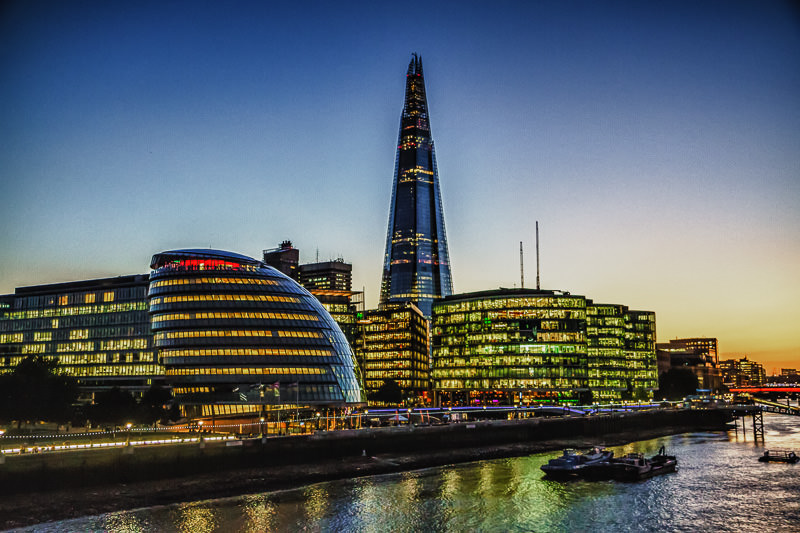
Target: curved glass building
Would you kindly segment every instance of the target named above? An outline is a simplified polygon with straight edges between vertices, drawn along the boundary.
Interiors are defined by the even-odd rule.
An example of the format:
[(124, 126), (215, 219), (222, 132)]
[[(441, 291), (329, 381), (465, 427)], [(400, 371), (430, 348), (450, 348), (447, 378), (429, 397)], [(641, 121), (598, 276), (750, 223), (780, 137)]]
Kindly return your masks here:
[(189, 416), (222, 415), (272, 410), (287, 406), (321, 406), (342, 407), (362, 403), (362, 393), (351, 349), (339, 327), (315, 297), (297, 283), (275, 269), (249, 257), (217, 250), (189, 249), (162, 252), (153, 256), (148, 298), (154, 342), (176, 398)]

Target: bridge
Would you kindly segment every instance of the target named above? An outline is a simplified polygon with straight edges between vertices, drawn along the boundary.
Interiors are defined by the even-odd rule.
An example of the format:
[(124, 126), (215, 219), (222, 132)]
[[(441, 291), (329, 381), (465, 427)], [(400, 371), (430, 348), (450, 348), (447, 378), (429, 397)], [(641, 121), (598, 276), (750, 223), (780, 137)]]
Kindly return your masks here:
[(758, 394), (763, 394), (800, 395), (800, 384), (794, 383), (783, 383), (781, 384), (769, 384), (754, 386), (749, 386), (733, 387), (729, 389), (731, 393), (745, 394), (749, 394), (753, 395)]
[(793, 406), (758, 398), (753, 398), (753, 404), (747, 405), (737, 404), (733, 405), (728, 408), (733, 416), (735, 427), (734, 429), (738, 432), (738, 427), (737, 420), (742, 417), (742, 430), (745, 431), (745, 420), (747, 416), (752, 416), (752, 421), (754, 438), (764, 440), (763, 412), (775, 413), (776, 414), (800, 416), (800, 407)]

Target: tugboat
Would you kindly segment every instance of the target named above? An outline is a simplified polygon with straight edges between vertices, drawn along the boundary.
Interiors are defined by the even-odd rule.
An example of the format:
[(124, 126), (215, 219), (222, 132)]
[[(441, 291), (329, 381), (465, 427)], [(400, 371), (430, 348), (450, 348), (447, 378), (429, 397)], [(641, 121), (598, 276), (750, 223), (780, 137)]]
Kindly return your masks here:
[(584, 453), (580, 453), (573, 449), (568, 449), (564, 450), (563, 455), (555, 459), (549, 460), (548, 464), (541, 466), (541, 470), (549, 477), (554, 478), (567, 478), (580, 475), (587, 466), (611, 460), (614, 452), (601, 447), (594, 447)]
[(781, 462), (793, 464), (799, 462), (800, 458), (794, 451), (786, 450), (766, 450), (762, 456), (758, 458), (758, 462)]
[(642, 453), (631, 453), (619, 458), (613, 458), (607, 461), (598, 462), (583, 471), (584, 476), (593, 479), (612, 479), (620, 481), (637, 481), (650, 478), (654, 476), (676, 471), (677, 461), (676, 456), (666, 455), (663, 445), (657, 455), (647, 459)]

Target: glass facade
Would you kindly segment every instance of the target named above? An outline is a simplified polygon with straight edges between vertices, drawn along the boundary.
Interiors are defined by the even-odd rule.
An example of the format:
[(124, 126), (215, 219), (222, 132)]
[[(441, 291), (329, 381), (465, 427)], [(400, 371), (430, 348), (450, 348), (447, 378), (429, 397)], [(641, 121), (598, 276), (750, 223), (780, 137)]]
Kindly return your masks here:
[(527, 404), (533, 402), (548, 402), (579, 401), (581, 393), (588, 390), (586, 318), (586, 299), (582, 296), (530, 289), (499, 290), (450, 296), (433, 304), (433, 353), (432, 386), (442, 405), (487, 404)]
[(358, 315), (359, 338), (356, 344), (357, 355), (363, 371), (366, 390), (368, 394), (376, 392), (385, 380), (394, 379), (407, 396), (426, 397), (429, 386), (429, 374), (428, 323), (421, 311), (412, 302), (402, 304), (390, 304), (379, 310), (368, 310)]
[(9, 372), (27, 355), (39, 355), (49, 359), (57, 359), (65, 373), (77, 377), (83, 392), (92, 392), (116, 386), (134, 391), (141, 391), (149, 387), (153, 382), (162, 380), (164, 372), (156, 357), (147, 309), (148, 275), (132, 275), (112, 278), (18, 288), (14, 294), (3, 297), (5, 306), (0, 306), (0, 372)]
[(588, 303), (587, 308), (587, 343), (588, 387), (592, 394), (593, 401), (600, 402), (620, 400), (628, 388), (629, 371), (625, 348), (625, 323), (624, 306), (618, 305), (609, 305)]
[(432, 385), (441, 405), (556, 403), (569, 402), (582, 403), (642, 399), (649, 398), (658, 386), (655, 350), (655, 316), (652, 312), (628, 310), (626, 306), (595, 304), (583, 297), (562, 292), (530, 289), (500, 289), (490, 291), (450, 296), (433, 304), (433, 348)]
[(633, 400), (651, 398), (654, 390), (659, 389), (656, 353), (656, 324), (655, 313), (650, 311), (638, 311), (625, 309), (625, 347), (626, 363), (629, 373), (627, 389), (633, 393)]
[(297, 283), (275, 269), (251, 258), (214, 250), (176, 250), (155, 255), (151, 264), (149, 307), (155, 344), (176, 398), (191, 415), (243, 413), (288, 405), (319, 405), (342, 406), (361, 403), (362, 398), (352, 351), (340, 328), (315, 297)]
[(431, 135), (421, 58), (414, 54), (406, 75), (405, 103), (402, 113), (397, 149), (380, 299), (380, 303), (412, 301), (430, 318), (432, 301), (452, 293), (449, 258), (433, 140)]

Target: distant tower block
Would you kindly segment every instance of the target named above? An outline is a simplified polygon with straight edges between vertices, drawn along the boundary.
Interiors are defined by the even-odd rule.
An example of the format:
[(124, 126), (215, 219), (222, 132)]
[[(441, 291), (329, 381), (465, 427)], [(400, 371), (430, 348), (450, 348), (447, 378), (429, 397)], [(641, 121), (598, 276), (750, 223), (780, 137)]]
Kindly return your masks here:
[(452, 294), (452, 284), (440, 189), (433, 141), (430, 128), (421, 58), (414, 53), (407, 71), (405, 99), (401, 120), (398, 142), (380, 299), (381, 305), (391, 302), (414, 302), (426, 317), (430, 317), (433, 301)]

